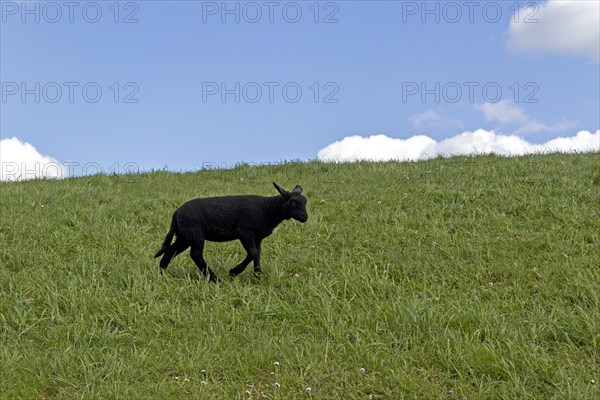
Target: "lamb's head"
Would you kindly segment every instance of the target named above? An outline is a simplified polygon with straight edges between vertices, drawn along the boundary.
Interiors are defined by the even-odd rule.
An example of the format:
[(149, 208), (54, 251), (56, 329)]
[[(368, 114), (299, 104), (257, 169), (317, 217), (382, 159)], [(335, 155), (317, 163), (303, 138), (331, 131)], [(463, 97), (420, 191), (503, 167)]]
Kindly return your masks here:
[(308, 215), (306, 208), (307, 199), (302, 194), (302, 188), (298, 185), (289, 193), (274, 182), (273, 181), (274, 186), (283, 197), (284, 198), (284, 202), (282, 206), (282, 211), (284, 218), (288, 219), (293, 218), (303, 223), (307, 221)]

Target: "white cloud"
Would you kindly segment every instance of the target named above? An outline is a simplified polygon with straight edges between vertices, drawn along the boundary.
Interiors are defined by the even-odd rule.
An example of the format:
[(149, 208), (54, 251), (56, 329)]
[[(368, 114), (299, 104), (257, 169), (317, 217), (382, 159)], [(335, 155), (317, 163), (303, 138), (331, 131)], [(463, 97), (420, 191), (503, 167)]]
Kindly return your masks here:
[(427, 111), (419, 114), (412, 115), (409, 119), (413, 124), (415, 126), (419, 128), (427, 124), (436, 124), (440, 122), (441, 118), (438, 113), (432, 110)]
[(600, 61), (600, 0), (586, 0), (582, 1), (568, 0), (552, 0), (533, 6), (529, 3), (520, 10), (511, 21), (508, 32), (508, 44), (510, 49), (520, 52), (581, 54), (591, 58), (595, 61)]
[(529, 118), (522, 108), (520, 108), (510, 101), (505, 99), (497, 102), (496, 103), (486, 102), (480, 105), (475, 105), (475, 109), (483, 112), (486, 121), (497, 121), (503, 123), (523, 123), (528, 122)]
[(436, 111), (432, 110), (428, 110), (422, 113), (413, 115), (408, 118), (412, 124), (417, 128), (423, 128), (428, 127), (437, 128), (450, 127), (455, 126), (461, 128), (464, 126), (463, 122), (459, 120), (453, 120), (445, 118), (439, 115)]
[(534, 120), (530, 120), (515, 129), (513, 133), (516, 135), (521, 135), (532, 134), (542, 132), (546, 132), (548, 133), (564, 131), (572, 128), (576, 125), (573, 121), (563, 120), (553, 124), (548, 124), (540, 122)]
[(570, 151), (585, 151), (585, 149), (600, 151), (600, 129), (594, 134), (588, 131), (579, 131), (576, 136), (567, 138), (561, 137), (556, 138), (549, 141), (544, 144), (545, 150), (553, 152)]
[(361, 160), (378, 161), (396, 160), (401, 161), (427, 159), (440, 155), (445, 156), (493, 153), (500, 155), (511, 156), (535, 153), (554, 152), (581, 152), (600, 151), (600, 129), (594, 133), (587, 131), (580, 131), (575, 136), (563, 138), (557, 138), (542, 144), (533, 144), (516, 135), (504, 135), (481, 129), (472, 132), (467, 131), (453, 137), (438, 142), (424, 135), (414, 136), (407, 139), (397, 139), (382, 135), (376, 135), (368, 137), (350, 136), (329, 145), (319, 151), (316, 157), (322, 161), (332, 162), (357, 161)]
[(26, 142), (22, 142), (18, 139), (14, 137), (0, 140), (0, 181), (12, 181), (39, 178), (62, 178), (67, 176), (68, 172), (67, 167), (55, 159), (49, 156), (40, 154), (34, 146)]
[(396, 139), (383, 135), (374, 135), (367, 138), (359, 136), (350, 136), (329, 145), (318, 152), (317, 159), (325, 161), (348, 161), (363, 160), (384, 161), (392, 159), (413, 160), (417, 160), (428, 154), (433, 155), (435, 143), (435, 140), (423, 135), (414, 136), (406, 140), (400, 139)]
[(474, 105), (475, 109), (483, 112), (486, 121), (491, 122), (499, 122), (504, 125), (517, 125), (513, 132), (516, 135), (522, 135), (542, 132), (546, 132), (550, 133), (563, 131), (574, 127), (575, 125), (572, 121), (562, 120), (554, 124), (547, 124), (536, 120), (530, 116), (521, 108), (509, 100), (505, 99), (492, 104), (488, 102), (478, 105)]

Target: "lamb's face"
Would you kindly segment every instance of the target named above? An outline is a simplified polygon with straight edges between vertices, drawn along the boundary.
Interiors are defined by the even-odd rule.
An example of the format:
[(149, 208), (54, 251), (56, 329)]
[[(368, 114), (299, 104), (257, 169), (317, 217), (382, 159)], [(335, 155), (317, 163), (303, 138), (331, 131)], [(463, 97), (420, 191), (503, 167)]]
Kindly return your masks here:
[(283, 206), (283, 211), (284, 215), (288, 218), (292, 218), (299, 221), (303, 223), (308, 220), (308, 214), (306, 208), (307, 199), (303, 196), (299, 194), (292, 194), (286, 201)]
[(293, 218), (303, 223), (308, 220), (308, 214), (306, 208), (307, 199), (302, 194), (302, 188), (298, 185), (289, 193), (274, 182), (273, 185), (285, 200), (282, 206), (282, 211), (284, 218), (288, 219)]

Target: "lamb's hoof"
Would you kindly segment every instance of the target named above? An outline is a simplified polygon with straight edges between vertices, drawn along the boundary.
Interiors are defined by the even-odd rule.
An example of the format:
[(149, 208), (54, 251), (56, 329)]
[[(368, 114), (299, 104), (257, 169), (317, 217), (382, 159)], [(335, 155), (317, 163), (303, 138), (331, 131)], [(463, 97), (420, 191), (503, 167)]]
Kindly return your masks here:
[(232, 278), (234, 278), (238, 276), (239, 274), (235, 269), (231, 269), (229, 272), (229, 276)]
[(218, 284), (222, 282), (222, 280), (218, 277), (216, 275), (212, 275), (209, 279), (210, 282), (213, 283)]
[(262, 273), (262, 271), (259, 267), (259, 269), (254, 269), (254, 275), (257, 277), (261, 277)]

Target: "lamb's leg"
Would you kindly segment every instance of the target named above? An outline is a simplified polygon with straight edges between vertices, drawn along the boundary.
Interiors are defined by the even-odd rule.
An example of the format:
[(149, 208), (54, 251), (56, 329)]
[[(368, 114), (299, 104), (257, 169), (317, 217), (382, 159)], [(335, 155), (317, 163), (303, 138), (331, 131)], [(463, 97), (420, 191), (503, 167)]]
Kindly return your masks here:
[(190, 255), (193, 260), (204, 276), (209, 277), (210, 282), (217, 283), (219, 280), (217, 276), (211, 271), (203, 257), (204, 242), (200, 241), (195, 243), (191, 246)]
[(159, 265), (161, 274), (168, 266), (173, 257), (182, 252), (186, 250), (190, 246), (186, 242), (178, 238), (175, 242), (168, 247), (160, 261)]
[(257, 250), (254, 237), (245, 237), (240, 240), (243, 246), (247, 253), (247, 255), (242, 262), (235, 267), (230, 270), (229, 273), (232, 278), (242, 273), (250, 262), (256, 259)]
[(254, 260), (254, 272), (256, 275), (260, 275), (261, 273), (260, 256), (261, 258), (261, 247), (262, 239), (257, 239), (255, 240), (255, 244), (257, 252), (255, 257)]

